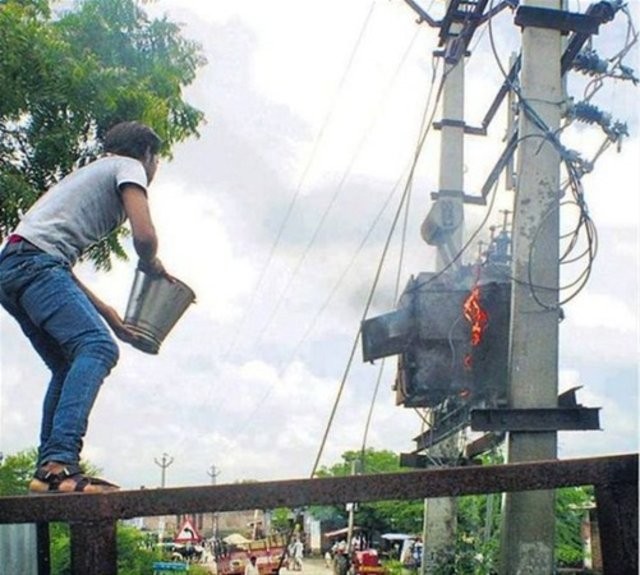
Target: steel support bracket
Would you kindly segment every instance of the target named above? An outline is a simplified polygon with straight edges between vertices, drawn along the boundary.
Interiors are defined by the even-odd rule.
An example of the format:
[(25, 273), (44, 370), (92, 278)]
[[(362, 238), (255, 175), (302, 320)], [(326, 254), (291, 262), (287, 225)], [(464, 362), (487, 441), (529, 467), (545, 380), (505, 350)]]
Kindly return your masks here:
[(481, 136), (487, 136), (487, 129), (480, 127), (480, 128), (467, 125), (464, 121), (461, 120), (443, 119), (439, 122), (433, 122), (433, 128), (436, 130), (440, 130), (444, 127), (449, 127), (462, 128), (465, 134)]
[(482, 463), (478, 458), (472, 459), (463, 457), (457, 458), (446, 458), (432, 457), (425, 455), (414, 453), (400, 453), (400, 466), (410, 468), (421, 469), (447, 467), (458, 467), (470, 465), (481, 465)]
[(570, 12), (566, 11), (532, 6), (520, 6), (517, 10), (515, 16), (514, 23), (521, 27), (533, 27), (557, 30), (565, 34), (572, 32), (583, 34), (598, 34), (599, 28), (600, 20), (590, 15)]
[(435, 201), (442, 198), (461, 198), (465, 204), (486, 205), (486, 201), (484, 197), (470, 195), (458, 190), (451, 190), (441, 189), (443, 190), (435, 191), (431, 192), (430, 196), (431, 200)]
[(455, 411), (441, 421), (432, 426), (430, 429), (422, 433), (413, 439), (415, 442), (415, 452), (419, 452), (433, 447), (459, 430), (463, 428), (468, 424), (469, 414), (468, 409), (464, 408)]
[(595, 430), (600, 429), (599, 422), (599, 408), (572, 407), (568, 408), (540, 408), (518, 409), (501, 408), (491, 409), (471, 409), (471, 429), (475, 431), (505, 431), (538, 432), (568, 430)]
[(466, 444), (463, 451), (463, 454), (466, 458), (471, 459), (475, 458), (499, 446), (505, 440), (505, 433), (501, 432), (490, 432), (485, 434), (477, 439)]

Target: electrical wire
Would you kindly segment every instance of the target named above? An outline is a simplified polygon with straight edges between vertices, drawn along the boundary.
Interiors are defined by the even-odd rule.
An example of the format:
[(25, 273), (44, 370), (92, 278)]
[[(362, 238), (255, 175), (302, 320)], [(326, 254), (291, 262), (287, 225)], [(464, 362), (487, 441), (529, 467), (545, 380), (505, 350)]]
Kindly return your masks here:
[[(266, 325), (259, 335), (258, 342), (260, 341), (270, 323), (273, 319), (280, 305), (284, 301), (284, 297), (317, 237), (320, 230), (343, 185), (368, 134), (377, 118), (377, 114), (374, 114), (374, 121), (370, 123), (365, 135), (361, 140), (336, 192), (332, 198), (312, 236), (311, 240), (290, 277), (287, 286), (283, 291)], [(372, 224), (348, 265), (313, 319), (309, 327), (302, 338), (294, 348), (289, 361), (294, 357), (295, 353), (310, 333), (318, 319), (326, 309), (355, 260), (358, 254), (363, 248), (393, 196), (400, 181), (399, 180)], [(418, 33), (417, 29), (401, 58), (380, 102), (384, 102), (386, 96), (392, 87), (414, 44)], [(254, 414), (262, 407), (273, 391), (275, 383), (266, 391), (250, 415), (246, 418), (246, 422), (252, 421)], [(430, 101), (433, 91), (433, 81), (429, 90), (428, 102)], [(246, 429), (246, 424), (238, 423), (237, 429)], [(424, 115), (421, 123), (424, 123)]]
[[(249, 302), (230, 339), (229, 345), (222, 355), (220, 360), (223, 364), (230, 356), (236, 346), (243, 328), (257, 300), (258, 294), (281, 242), (285, 230), (300, 195), (310, 169), (315, 159), (325, 132), (333, 117), (337, 104), (338, 99), (341, 94), (368, 28), (377, 0), (373, 0), (366, 15), (350, 53), (346, 64), (314, 142), (313, 147), (300, 177), (295, 191), (289, 203), (267, 257), (259, 273), (258, 278), (254, 285)], [(174, 449), (180, 446), (189, 438), (183, 434), (175, 443)], [(217, 412), (221, 411), (224, 402), (217, 404)], [(208, 393), (212, 394), (212, 387)]]
[[(327, 307), (349, 271), (380, 220), (394, 195), (404, 176), (402, 176), (395, 184), (379, 212), (370, 226), (369, 229), (338, 280), (333, 287), (328, 297), (323, 304), (306, 331), (303, 337), (296, 346), (294, 351), (298, 349), (311, 332), (318, 318)], [(433, 69), (429, 92), (427, 98), (427, 104), (420, 124), (419, 133), (423, 133), (433, 93), (438, 67), (436, 64)], [(405, 216), (401, 245), (400, 262), (399, 267), (402, 268), (402, 264), (404, 257), (404, 247), (406, 243), (406, 238), (410, 200), (410, 193), (406, 203)], [(400, 270), (396, 282), (396, 299), (399, 289), (399, 284)]]
[(385, 358), (383, 358), (380, 364), (376, 381), (365, 424), (360, 451), (361, 470), (364, 474), (365, 457), (368, 435), (373, 415), (373, 413), (383, 375), (385, 364)]
[(433, 274), (430, 278), (411, 287), (411, 292), (415, 292), (428, 285), (434, 282), (445, 275), (453, 266), (467, 251), (471, 245), (482, 231), (487, 223), (495, 205), (495, 201), (497, 194), (498, 180), (494, 184), (490, 195), (491, 199), (487, 209), (485, 215), (465, 243), (446, 265), (438, 272)]
[(297, 186), (277, 231), (276, 236), (256, 281), (249, 303), (246, 307), (241, 320), (237, 323), (237, 327), (230, 341), (229, 346), (222, 357), (222, 362), (228, 358), (238, 342), (239, 336), (254, 305), (261, 287), (283, 237), (284, 232), (296, 205), (310, 169), (314, 161), (327, 128), (333, 117), (337, 104), (338, 99), (341, 94), (352, 67), (368, 26), (376, 4), (374, 0), (371, 5), (354, 44), (345, 67), (316, 137), (310, 154), (304, 167)]
[(340, 181), (319, 220), (303, 252), (299, 258), (284, 288), (281, 292), (265, 324), (260, 331), (254, 346), (258, 346), (261, 342), (278, 313), (292, 285), (297, 278), (302, 266), (317, 240), (331, 211), (340, 195), (357, 159), (364, 148), (364, 145), (379, 117), (378, 111), (384, 103), (391, 89), (413, 46), (418, 35), (418, 28), (414, 34), (384, 92), (380, 98), (376, 113), (372, 114), (372, 120), (358, 142), (354, 153), (342, 176)]
[[(447, 77), (447, 72), (442, 77), (437, 93), (433, 113), (426, 129), (418, 144), (405, 188), (391, 226), (390, 232), (385, 243), (370, 292), (362, 315), (362, 322), (366, 318), (381, 274), (383, 264), (396, 226), (402, 211), (403, 206), (406, 200), (420, 155), (428, 134), (429, 134), (436, 108), (441, 96)], [(341, 380), (339, 387), (316, 458), (313, 466), (311, 475), (314, 476), (317, 470), (328, 436), (330, 430), (342, 395), (360, 337), (361, 333), (361, 325), (360, 325), (355, 336), (348, 361)]]
[[(536, 303), (544, 309), (556, 308), (565, 304), (578, 294), (581, 289), (586, 285), (591, 272), (593, 260), (596, 254), (596, 229), (589, 215), (582, 190), (579, 171), (575, 165), (577, 158), (560, 143), (559, 136), (564, 127), (552, 133), (531, 105), (531, 99), (524, 98), (518, 85), (514, 82), (510, 82), (510, 87), (518, 97), (521, 110), (536, 127), (540, 130), (541, 134), (533, 134), (519, 139), (518, 143), (529, 137), (541, 138), (541, 146), (546, 142), (551, 143), (558, 153), (562, 164), (566, 167), (568, 178), (567, 186), (562, 187), (560, 192), (564, 193), (568, 186), (574, 197), (574, 202), (581, 212), (574, 230), (570, 235), (571, 239), (565, 252), (559, 260), (559, 266), (577, 262), (584, 256), (588, 259), (585, 268), (574, 281), (568, 284), (551, 288), (538, 285), (533, 281), (532, 262), (543, 224), (555, 211), (560, 209), (560, 204), (553, 206), (541, 217), (529, 247), (529, 257), (526, 283), (518, 278), (509, 278), (519, 284), (527, 284), (531, 294)], [(541, 290), (555, 292), (566, 290), (573, 287), (577, 288), (572, 294), (556, 304), (550, 306), (544, 302), (538, 294)], [(489, 20), (489, 34), (491, 47), (494, 58), (504, 78), (504, 82), (509, 82), (509, 77), (499, 58), (491, 25)], [(584, 228), (587, 241), (587, 250), (575, 257), (569, 257), (570, 253), (577, 244), (579, 235)]]
[[(361, 253), (391, 202), (402, 181), (406, 176), (403, 174), (396, 182), (384, 202), (352, 256), (316, 313), (309, 323), (302, 336), (298, 341), (289, 355), (289, 359), (285, 361), (285, 365), (291, 362), (295, 357), (297, 352), (310, 335), (318, 321), (328, 307)], [(429, 86), (430, 86), (427, 98), (427, 104), (420, 123), (419, 133), (422, 134), (427, 120), (427, 113), (429, 109), (437, 76), (439, 59), (433, 58), (436, 63), (433, 67), (432, 77)], [(405, 222), (403, 230), (403, 238), (401, 242), (402, 250), (400, 256), (400, 262), (402, 262), (404, 257), (404, 246), (406, 242), (407, 221), (410, 203), (410, 197), (408, 198), (405, 214)], [(398, 290), (399, 279), (396, 280), (396, 294)], [(407, 165), (407, 171), (411, 168)]]
[[(408, 190), (401, 239), (401, 247), (399, 256), (393, 300), (398, 301), (400, 286), (400, 279), (402, 275), (407, 232), (411, 201), (411, 195), (413, 186), (411, 181)], [(364, 471), (366, 446), (374, 409), (380, 386), (385, 365), (385, 358), (383, 358), (380, 365), (364, 429), (360, 453), (362, 471)], [(424, 131), (436, 76), (439, 60), (435, 58), (432, 68), (433, 71), (427, 100), (420, 126), (419, 133)]]
[(340, 287), (355, 263), (355, 262), (367, 243), (387, 209), (396, 193), (402, 180), (399, 179), (392, 189), (359, 245), (353, 254), (350, 260), (335, 283), (324, 301), (307, 327), (303, 335), (294, 347), (290, 355), (289, 362), (293, 360), (297, 352), (310, 335), (315, 327), (319, 319), (329, 306)]
[[(319, 318), (328, 307), (334, 296), (349, 272), (358, 256), (366, 244), (382, 217), (394, 196), (399, 186), (400, 179), (392, 189), (354, 254), (330, 292), (328, 296), (318, 310), (302, 336), (298, 341), (289, 355), (289, 359), (280, 366), (279, 371), (283, 370), (283, 366), (290, 364), (295, 358), (297, 352), (312, 332)], [(257, 403), (254, 409), (242, 424), (238, 425), (238, 429), (246, 429), (247, 423), (251, 422), (256, 412), (263, 407), (265, 402), (274, 390), (275, 384), (272, 384)]]

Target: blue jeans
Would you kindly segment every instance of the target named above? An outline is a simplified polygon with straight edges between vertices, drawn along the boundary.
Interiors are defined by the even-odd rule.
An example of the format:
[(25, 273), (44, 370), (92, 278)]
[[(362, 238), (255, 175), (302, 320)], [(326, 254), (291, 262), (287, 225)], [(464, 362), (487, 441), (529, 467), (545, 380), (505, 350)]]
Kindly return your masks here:
[(78, 464), (90, 412), (103, 381), (117, 362), (119, 353), (117, 345), (95, 308), (75, 280), (68, 265), (61, 258), (41, 252), (17, 252), (0, 258), (0, 304), (16, 319), (24, 333), (52, 373), (44, 401), (38, 455), (38, 465), (53, 461), (69, 464)]

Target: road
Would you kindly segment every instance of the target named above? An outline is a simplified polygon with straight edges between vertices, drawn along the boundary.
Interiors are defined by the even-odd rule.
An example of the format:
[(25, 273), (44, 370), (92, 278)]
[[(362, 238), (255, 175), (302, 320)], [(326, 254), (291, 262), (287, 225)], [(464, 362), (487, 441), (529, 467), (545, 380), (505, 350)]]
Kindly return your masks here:
[(285, 569), (281, 570), (280, 575), (331, 575), (332, 571), (325, 566), (324, 559), (317, 557), (311, 558), (304, 558), (303, 567), (302, 571), (289, 571)]
[[(332, 575), (332, 571), (325, 566), (324, 559), (317, 557), (306, 557), (303, 562), (303, 567), (302, 571), (295, 571), (284, 568), (280, 572), (281, 575)], [(210, 574), (215, 574), (215, 568), (213, 564), (205, 563), (199, 565), (209, 569)]]

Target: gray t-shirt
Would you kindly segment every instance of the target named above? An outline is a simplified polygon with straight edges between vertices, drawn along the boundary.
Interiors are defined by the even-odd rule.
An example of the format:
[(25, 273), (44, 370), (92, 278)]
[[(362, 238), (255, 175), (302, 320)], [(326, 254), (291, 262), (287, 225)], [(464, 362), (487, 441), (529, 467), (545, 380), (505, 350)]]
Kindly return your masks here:
[(134, 183), (146, 192), (147, 182), (146, 172), (141, 162), (132, 158), (114, 155), (102, 158), (91, 163), (68, 175), (39, 198), (23, 217), (14, 232), (44, 251), (62, 257), (72, 266), (87, 248), (105, 237), (119, 226), (127, 219), (120, 195), (120, 189), (123, 184)]

